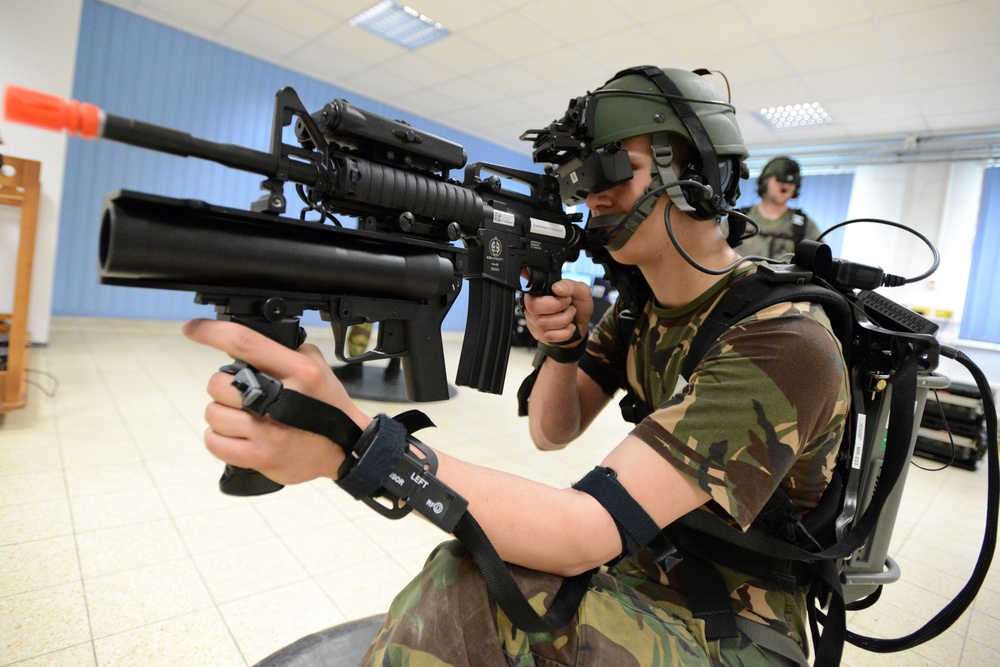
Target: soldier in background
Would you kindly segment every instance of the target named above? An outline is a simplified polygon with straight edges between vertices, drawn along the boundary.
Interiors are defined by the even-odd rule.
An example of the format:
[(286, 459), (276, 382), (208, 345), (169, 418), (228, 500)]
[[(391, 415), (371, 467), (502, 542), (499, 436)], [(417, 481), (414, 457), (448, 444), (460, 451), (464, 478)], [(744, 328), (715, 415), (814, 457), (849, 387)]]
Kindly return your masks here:
[(757, 192), (761, 199), (758, 204), (740, 210), (754, 220), (760, 228), (760, 232), (755, 236), (744, 241), (736, 250), (744, 256), (756, 255), (776, 259), (794, 252), (795, 247), (802, 239), (816, 239), (821, 233), (815, 222), (802, 210), (788, 207), (789, 200), (797, 198), (801, 191), (801, 169), (798, 162), (788, 156), (780, 156), (769, 161), (762, 170), (757, 180)]

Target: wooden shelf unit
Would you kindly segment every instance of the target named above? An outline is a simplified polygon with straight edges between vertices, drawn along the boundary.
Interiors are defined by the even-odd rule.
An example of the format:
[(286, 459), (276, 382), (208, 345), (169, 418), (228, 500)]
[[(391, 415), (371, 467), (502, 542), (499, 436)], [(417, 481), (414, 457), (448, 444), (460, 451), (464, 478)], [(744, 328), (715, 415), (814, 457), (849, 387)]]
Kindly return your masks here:
[(21, 211), (12, 313), (0, 313), (0, 329), (8, 339), (7, 355), (0, 371), (0, 414), (24, 407), (27, 401), (27, 384), (24, 377), (26, 372), (30, 339), (27, 328), (27, 322), (40, 193), (40, 162), (4, 155), (0, 169), (0, 204), (20, 207)]

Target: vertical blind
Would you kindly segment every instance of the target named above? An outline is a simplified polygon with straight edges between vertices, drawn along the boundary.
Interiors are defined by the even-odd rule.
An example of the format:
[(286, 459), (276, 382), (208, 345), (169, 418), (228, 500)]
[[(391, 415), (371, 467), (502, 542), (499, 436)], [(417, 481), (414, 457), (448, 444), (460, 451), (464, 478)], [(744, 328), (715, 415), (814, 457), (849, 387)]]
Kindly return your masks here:
[(981, 202), (967, 291), (960, 330), (960, 338), (1000, 344), (1000, 313), (997, 309), (998, 299), (996, 295), (1000, 292), (1000, 273), (997, 269), (997, 257), (1000, 252), (1000, 166), (985, 169)]

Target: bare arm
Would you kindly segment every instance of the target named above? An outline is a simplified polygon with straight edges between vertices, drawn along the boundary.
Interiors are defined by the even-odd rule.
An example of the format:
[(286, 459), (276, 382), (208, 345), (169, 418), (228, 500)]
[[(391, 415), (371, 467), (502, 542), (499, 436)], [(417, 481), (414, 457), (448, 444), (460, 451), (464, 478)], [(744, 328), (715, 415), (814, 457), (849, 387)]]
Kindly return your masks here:
[[(577, 363), (559, 363), (552, 359), (546, 359), (540, 370), (529, 401), (529, 431), (538, 449), (549, 450), (562, 448), (582, 433), (610, 399), (587, 374), (580, 371)], [(583, 337), (574, 347), (585, 346), (590, 317), (593, 311), (593, 300), (589, 286), (576, 281), (564, 280), (554, 284), (552, 296), (537, 297), (525, 296), (525, 315), (528, 327), (534, 337), (542, 343), (558, 344), (569, 339), (578, 331)]]
[[(440, 464), (437, 476), (470, 502), (469, 510), (483, 528), (504, 560), (542, 571), (565, 575), (581, 573), (618, 555), (623, 547), (611, 516), (589, 495), (570, 489), (559, 489), (481, 466), (474, 465), (438, 452)], [(209, 393), (213, 401), (205, 411), (209, 427), (205, 436), (206, 446), (217, 457), (234, 465), (258, 470), (279, 483), (292, 484), (322, 477), (335, 478), (344, 456), (340, 448), (322, 437), (243, 412), (239, 394), (230, 384), (231, 376), (216, 373), (209, 382)], [(362, 428), (371, 420), (354, 405), (316, 348), (305, 346), (304, 352), (291, 351), (243, 327), (231, 323), (203, 320), (188, 323), (184, 331), (192, 340), (221, 349), (282, 380), (286, 386), (337, 406)], [(708, 498), (642, 441), (629, 435), (603, 462), (618, 472), (620, 481), (661, 527), (704, 502)]]

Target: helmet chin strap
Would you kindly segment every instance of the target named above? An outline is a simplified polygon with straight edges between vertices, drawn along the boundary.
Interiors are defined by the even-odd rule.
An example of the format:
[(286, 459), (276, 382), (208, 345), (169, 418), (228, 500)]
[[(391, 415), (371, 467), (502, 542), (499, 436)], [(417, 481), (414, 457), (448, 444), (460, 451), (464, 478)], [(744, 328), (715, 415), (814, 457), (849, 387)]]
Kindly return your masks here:
[(622, 214), (613, 214), (598, 216), (591, 216), (586, 223), (586, 229), (596, 234), (598, 242), (612, 252), (620, 250), (648, 217), (658, 201), (658, 197), (650, 196), (654, 191), (662, 191), (664, 184), (672, 184), (666, 190), (671, 200), (682, 210), (689, 211), (693, 210), (686, 202), (671, 167), (672, 152), (665, 133), (652, 135), (651, 182), (629, 212)]

